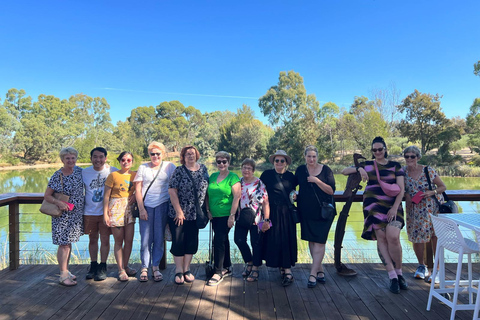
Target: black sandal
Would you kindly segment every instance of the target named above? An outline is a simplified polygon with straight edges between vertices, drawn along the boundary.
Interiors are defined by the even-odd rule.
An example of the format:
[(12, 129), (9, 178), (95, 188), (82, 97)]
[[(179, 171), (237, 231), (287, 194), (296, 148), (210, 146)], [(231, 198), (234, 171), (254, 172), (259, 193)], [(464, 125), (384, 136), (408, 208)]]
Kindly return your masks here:
[(221, 277), (219, 279), (213, 278), (213, 276), (207, 281), (207, 285), (210, 286), (216, 286), (221, 282), (222, 282), (224, 277), (222, 275), (218, 275)]
[(249, 282), (253, 282), (258, 281), (259, 274), (259, 270), (258, 269), (256, 270), (252, 270), (248, 277), (247, 276), (247, 281)]
[[(183, 285), (184, 283), (184, 278), (183, 273), (179, 272), (180, 273), (176, 273), (174, 277), (174, 280), (175, 284), (179, 285)], [(176, 280), (177, 276), (179, 278), (181, 282), (177, 282)]]
[[(316, 276), (311, 274), (308, 279), (307, 286), (309, 288), (313, 288), (315, 287), (317, 283), (317, 279)], [(310, 278), (314, 278), (315, 279), (314, 281), (310, 281)]]
[(282, 286), (284, 286), (284, 287), (288, 286), (292, 284), (294, 280), (293, 275), (290, 273), (286, 273), (285, 272), (284, 277), (282, 281)]
[(244, 277), (248, 277), (252, 271), (253, 265), (254, 264), (246, 264), (243, 273), (242, 271), (242, 276)]
[[(316, 278), (317, 282), (322, 283), (320, 284), (324, 284), (326, 283), (325, 274), (323, 271), (319, 271), (318, 273), (317, 271), (317, 275)], [(319, 275), (320, 273), (323, 274), (323, 277), (320, 277)]]

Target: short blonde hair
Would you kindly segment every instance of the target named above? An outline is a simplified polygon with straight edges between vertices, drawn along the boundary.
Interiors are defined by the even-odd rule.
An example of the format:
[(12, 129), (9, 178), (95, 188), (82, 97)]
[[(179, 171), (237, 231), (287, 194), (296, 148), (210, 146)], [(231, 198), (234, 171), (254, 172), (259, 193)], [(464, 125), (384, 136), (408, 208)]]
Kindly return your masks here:
[(78, 152), (75, 148), (71, 147), (65, 147), (67, 148), (62, 148), (59, 154), (59, 155), (62, 161), (67, 154), (72, 154), (76, 156), (77, 159), (78, 157)]
[(149, 153), (151, 150), (156, 148), (160, 150), (163, 156), (166, 152), (166, 149), (164, 145), (164, 144), (161, 143), (156, 141), (154, 141), (150, 143), (147, 148)]
[(231, 157), (229, 153), (225, 151), (220, 151), (215, 154), (215, 159), (217, 160), (219, 158), (226, 158), (229, 163), (230, 163), (230, 161)]

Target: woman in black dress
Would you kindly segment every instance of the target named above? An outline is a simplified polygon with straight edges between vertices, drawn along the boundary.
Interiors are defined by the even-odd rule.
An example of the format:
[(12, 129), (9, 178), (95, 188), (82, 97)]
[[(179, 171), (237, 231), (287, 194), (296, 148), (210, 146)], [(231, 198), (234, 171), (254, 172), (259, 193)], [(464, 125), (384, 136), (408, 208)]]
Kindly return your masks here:
[(291, 164), (291, 158), (282, 150), (277, 150), (276, 153), (269, 157), (269, 161), (274, 164), (274, 169), (264, 171), (260, 178), (265, 185), (269, 196), (271, 228), (265, 233), (264, 240), (265, 258), (267, 267), (276, 267), (280, 268), (283, 286), (289, 286), (294, 280), (291, 271), (291, 267), (294, 266), (297, 260), (297, 248), (296, 225), (292, 218), (289, 206), (289, 199), (284, 194), (288, 194), (296, 188), (297, 184), (297, 180), (293, 173), (287, 170), (287, 165)]
[(330, 219), (323, 219), (321, 216), (321, 207), (323, 202), (334, 204), (333, 199), (333, 195), (335, 191), (335, 182), (332, 170), (327, 166), (318, 163), (318, 150), (313, 146), (307, 146), (304, 153), (306, 164), (298, 167), (295, 174), (298, 180), (299, 186), (299, 193), (297, 201), (302, 216), (301, 227), (301, 239), (309, 242), (309, 247), (312, 258), (312, 262), (310, 274), (307, 284), (309, 288), (315, 287), (317, 282), (321, 283), (325, 283), (325, 275), (322, 263), (325, 252), (325, 246), (334, 217)]

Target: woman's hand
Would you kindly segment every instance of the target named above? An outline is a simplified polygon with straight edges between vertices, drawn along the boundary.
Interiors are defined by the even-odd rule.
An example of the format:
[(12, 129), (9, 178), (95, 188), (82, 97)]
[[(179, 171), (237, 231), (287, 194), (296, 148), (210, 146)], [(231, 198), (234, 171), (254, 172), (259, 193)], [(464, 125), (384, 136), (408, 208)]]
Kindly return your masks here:
[(261, 231), (264, 232), (268, 231), (270, 228), (270, 222), (263, 221), (265, 222), (263, 223)]
[(148, 214), (145, 208), (144, 207), (143, 205), (140, 209), (139, 207), (139, 217), (142, 221), (143, 220), (147, 221), (148, 219)]
[(396, 221), (397, 213), (398, 208), (397, 208), (393, 206), (388, 212), (387, 215), (387, 221), (390, 222), (392, 221)]
[(431, 190), (427, 190), (421, 195), (423, 198), (427, 198), (431, 197), (435, 195), (435, 192)]
[(183, 211), (181, 211), (176, 213), (176, 217), (174, 219), (175, 224), (178, 226), (183, 225), (183, 220), (184, 222), (185, 218)]
[(128, 204), (131, 205), (136, 202), (136, 199), (134, 195), (129, 195), (128, 198)]
[(363, 182), (369, 181), (368, 180), (368, 175), (364, 168), (363, 167), (359, 167), (358, 171), (360, 174)]
[(228, 228), (232, 228), (234, 225), (235, 219), (235, 215), (230, 215), (228, 219), (227, 224)]
[(307, 177), (307, 181), (311, 183), (318, 183), (316, 182), (320, 181), (317, 177), (310, 175)]
[(111, 223), (109, 215), (105, 216), (107, 215), (104, 215), (104, 224), (109, 227), (111, 227)]
[(67, 203), (64, 202), (59, 200), (55, 200), (55, 206), (56, 204), (58, 208), (62, 211), (69, 211), (69, 207), (68, 207)]

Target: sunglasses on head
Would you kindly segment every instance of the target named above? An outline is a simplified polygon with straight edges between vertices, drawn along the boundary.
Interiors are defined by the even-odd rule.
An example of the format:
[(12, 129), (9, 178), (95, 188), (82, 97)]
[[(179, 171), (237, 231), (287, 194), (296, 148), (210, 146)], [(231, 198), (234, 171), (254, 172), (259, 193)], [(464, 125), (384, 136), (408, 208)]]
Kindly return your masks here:
[(404, 158), (407, 159), (414, 159), (418, 157), (415, 155), (409, 155), (411, 156), (407, 155), (404, 155)]
[(226, 160), (216, 160), (216, 163), (219, 164), (227, 164), (228, 161)]
[(275, 162), (277, 163), (281, 162), (279, 163), (285, 163), (285, 159), (275, 159)]
[(373, 148), (370, 150), (373, 152), (380, 152), (384, 150), (386, 148), (383, 147), (381, 148), (377, 148), (379, 149)]
[(161, 156), (161, 153), (150, 153), (151, 156)]
[(128, 163), (132, 162), (132, 159), (121, 159), (122, 164), (123, 163), (127, 162)]

